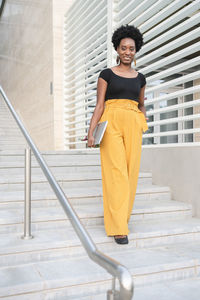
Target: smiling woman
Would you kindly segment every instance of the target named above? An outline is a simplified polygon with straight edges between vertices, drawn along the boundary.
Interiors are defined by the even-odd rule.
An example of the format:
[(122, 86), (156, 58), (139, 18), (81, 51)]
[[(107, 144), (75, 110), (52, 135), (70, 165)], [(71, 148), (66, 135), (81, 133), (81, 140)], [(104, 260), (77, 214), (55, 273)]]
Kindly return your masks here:
[(114, 236), (115, 242), (119, 244), (128, 244), (128, 224), (131, 214), (135, 196), (139, 172), (142, 141), (142, 133), (146, 131), (148, 127), (145, 117), (146, 113), (144, 105), (144, 93), (146, 82), (145, 76), (141, 73), (134, 70), (131, 65), (134, 59), (135, 53), (140, 50), (143, 44), (143, 38), (141, 33), (136, 27), (127, 25), (119, 27), (113, 34), (112, 41), (114, 47), (118, 54), (118, 59), (119, 65), (102, 70), (99, 75), (97, 87), (97, 103), (90, 123), (90, 127), (88, 133), (88, 146), (93, 148), (94, 144), (93, 132), (98, 122), (109, 121), (100, 146), (103, 194), (104, 216), (104, 223), (106, 232), (108, 236)]

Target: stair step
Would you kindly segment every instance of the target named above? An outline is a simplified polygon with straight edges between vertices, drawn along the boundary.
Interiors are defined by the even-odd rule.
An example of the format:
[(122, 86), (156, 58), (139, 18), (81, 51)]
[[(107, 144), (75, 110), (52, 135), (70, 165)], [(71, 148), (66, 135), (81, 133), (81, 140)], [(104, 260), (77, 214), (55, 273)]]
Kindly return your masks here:
[[(58, 292), (66, 297), (81, 297), (89, 293), (95, 293), (97, 288), (99, 292), (103, 293), (107, 288), (111, 286), (111, 276), (105, 270), (94, 263), (85, 255), (79, 257), (41, 262), (18, 266), (0, 268), (0, 275), (1, 279), (0, 288), (0, 293), (1, 297), (32, 293), (48, 292), (52, 289), (51, 294), (57, 291), (53, 289), (63, 289)], [(136, 287), (145, 286), (148, 284), (167, 282), (184, 279), (191, 276), (196, 277), (196, 271), (199, 267), (200, 263), (200, 242), (187, 244), (186, 243), (169, 245), (157, 247), (138, 249), (137, 248), (126, 250), (126, 256), (124, 250), (125, 246), (119, 246), (118, 250), (109, 253), (111, 256), (122, 264), (128, 267), (133, 277), (134, 281)]]
[(2, 146), (1, 144), (0, 148), (0, 152), (1, 150), (8, 151), (13, 151), (17, 150), (21, 151), (20, 150), (25, 148), (26, 147), (25, 144), (21, 145), (23, 144), (14, 143), (10, 145), (4, 145)]
[[(146, 199), (138, 197), (139, 195), (136, 194), (134, 205), (134, 211), (136, 214), (136, 210), (141, 208), (145, 210), (150, 210), (160, 212), (172, 212), (172, 210), (178, 210), (180, 211), (191, 210), (191, 204), (184, 203), (179, 201), (163, 199), (153, 199), (150, 201), (146, 201)], [(89, 198), (85, 197), (77, 201), (72, 198), (68, 198), (73, 207), (78, 207), (80, 204), (80, 207), (85, 207), (86, 210), (88, 206), (94, 207), (93, 206), (102, 207), (103, 207), (103, 201), (102, 197), (93, 197)], [(38, 209), (44, 209), (48, 208), (53, 209), (60, 208), (61, 206), (58, 199), (47, 199), (37, 200), (32, 198), (31, 205), (33, 210)], [(1, 210), (15, 209), (19, 210), (23, 210), (24, 206), (24, 200), (21, 198), (19, 201), (5, 198), (4, 201), (0, 201), (0, 206)]]
[(3, 127), (0, 125), (1, 126), (0, 129), (0, 139), (9, 137), (10, 138), (16, 138), (16, 137), (20, 139), (24, 137), (23, 136), (22, 133), (18, 130), (19, 131), (15, 130), (16, 131), (12, 130), (13, 131), (9, 130), (5, 130), (1, 128)]
[[(145, 202), (148, 206), (150, 201), (154, 201), (154, 211), (163, 205), (169, 205), (164, 201), (171, 201), (171, 194), (169, 188), (154, 186), (145, 187), (138, 185), (135, 198), (135, 204), (140, 203), (140, 205)], [(73, 206), (84, 205), (95, 205), (103, 207), (102, 200), (102, 189), (100, 188), (94, 187), (89, 189), (87, 188), (77, 188), (63, 189), (67, 195), (67, 198)], [(49, 190), (37, 191), (32, 190), (32, 206), (33, 210), (50, 208), (51, 209), (55, 207), (60, 208), (60, 204), (54, 193), (50, 190), (49, 186)], [(20, 190), (22, 191), (1, 192), (0, 200), (0, 204), (1, 210), (5, 210), (6, 212), (11, 209), (15, 209), (23, 211), (24, 203), (24, 191)], [(190, 205), (187, 206), (186, 204), (178, 202), (176, 204), (172, 201), (170, 205), (172, 205), (174, 211), (173, 214), (177, 214), (186, 215), (191, 214), (190, 209)], [(153, 216), (149, 212), (148, 216), (149, 218)], [(165, 211), (165, 214), (169, 214), (173, 212), (169, 212)], [(164, 214), (160, 212), (160, 216), (164, 216)], [(182, 205), (182, 209), (178, 209), (181, 205)], [(174, 209), (177, 205), (177, 211)]]
[[(100, 155), (100, 151), (99, 148), (87, 148), (85, 149), (77, 149), (63, 150), (59, 150), (55, 151), (53, 150), (41, 151), (41, 154), (45, 156), (46, 155), (52, 156), (67, 155), (70, 157), (72, 155), (82, 155), (85, 157), (88, 155), (90, 157), (98, 155), (98, 156)], [(16, 150), (11, 150), (7, 152), (7, 150), (1, 150), (0, 155), (5, 156), (20, 156), (24, 155), (24, 150), (20, 150), (14, 151)]]
[[(134, 290), (134, 295), (133, 300), (144, 300), (148, 299), (153, 300), (153, 299), (166, 300), (199, 300), (200, 290), (200, 278), (198, 277), (196, 278), (192, 278), (167, 282), (158, 284), (151, 285), (147, 285), (143, 287), (136, 287)], [(79, 298), (81, 300), (106, 300), (106, 293), (101, 294), (96, 294), (84, 296)], [(55, 299), (65, 300), (64, 296), (58, 293), (57, 293)], [(38, 300), (35, 298), (30, 298), (30, 300)], [(76, 299), (76, 295), (75, 298), (72, 297), (71, 299)], [(23, 297), (22, 300), (26, 300)], [(10, 300), (12, 299), (7, 299)]]
[[(183, 218), (186, 216), (192, 216), (192, 209), (190, 205), (174, 201), (160, 201), (156, 200), (149, 202), (136, 200), (130, 221), (141, 220), (176, 217)], [(69, 225), (70, 223), (63, 210), (60, 205), (55, 207), (41, 207), (32, 209), (32, 227), (35, 228), (39, 227), (40, 229), (45, 228), (53, 228), (55, 221), (62, 226)], [(73, 207), (76, 212), (84, 225), (96, 225), (103, 224), (103, 204), (83, 204), (81, 205), (73, 205)], [(23, 223), (23, 217), (24, 211), (22, 206), (17, 209), (1, 209), (0, 213), (0, 232), (2, 232), (1, 230), (6, 230), (6, 225), (8, 225), (11, 230), (11, 225), (15, 225), (14, 226), (13, 230), (17, 231), (17, 228), (21, 229), (21, 226), (16, 226)]]
[[(43, 156), (49, 167), (53, 166), (57, 167), (58, 166), (83, 166), (81, 165), (89, 166), (96, 165), (100, 166), (101, 162), (100, 161), (100, 155), (98, 154), (89, 155), (87, 154), (74, 154), (68, 155), (70, 154), (66, 153), (61, 152), (60, 154), (43, 154)], [(23, 148), (23, 153), (19, 154), (21, 153), (18, 150), (18, 155), (10, 154), (9, 153), (5, 154), (5, 151), (1, 151), (0, 154), (0, 160), (1, 164), (0, 166), (1, 168), (8, 167), (23, 167), (24, 165), (24, 150)], [(38, 166), (38, 164), (35, 158), (32, 154), (32, 166)]]
[[(51, 167), (51, 171), (53, 175), (57, 181), (62, 182), (62, 185), (66, 187), (74, 187), (79, 186), (92, 187), (90, 186), (95, 185), (102, 186), (101, 175), (101, 168), (96, 166), (92, 166), (90, 167)], [(0, 169), (0, 184), (11, 184), (24, 183), (24, 168), (12, 168), (14, 169), (8, 168), (10, 169)], [(34, 183), (48, 183), (47, 179), (40, 168), (33, 168), (32, 171), (31, 181)], [(141, 173), (138, 179), (138, 183), (142, 184), (146, 184), (150, 185), (152, 182), (152, 176)]]
[(7, 138), (2, 139), (1, 137), (0, 140), (0, 148), (5, 148), (18, 145), (19, 146), (23, 147), (21, 148), (25, 147), (25, 143), (26, 144), (24, 140), (22, 139), (20, 140), (19, 138), (13, 139), (11, 139), (7, 137)]
[[(34, 238), (30, 240), (25, 240), (21, 239), (23, 232), (23, 226), (21, 232), (16, 233), (0, 234), (0, 263), (1, 267), (12, 266), (33, 262), (44, 261), (55, 259), (69, 258), (85, 254), (85, 252), (78, 237), (74, 234), (74, 230), (69, 226), (64, 226), (58, 230), (56, 223), (54, 229), (42, 230), (44, 231), (31, 230)], [(187, 246), (194, 242), (200, 243), (200, 220), (196, 218), (191, 218), (185, 217), (185, 219), (171, 218), (166, 219), (166, 223), (161, 220), (138, 220), (129, 224), (129, 228), (130, 232), (129, 237), (129, 243), (125, 249), (134, 252), (138, 248), (145, 248), (159, 246), (170, 245), (187, 242)], [(97, 246), (99, 250), (107, 254), (117, 251), (119, 246), (114, 241), (112, 237), (107, 237), (103, 225), (98, 225), (94, 226), (87, 226), (87, 230)]]
[[(65, 187), (65, 182), (59, 182), (61, 187), (65, 193), (67, 198), (74, 199), (74, 203), (80, 199), (82, 204), (82, 199), (89, 198), (93, 201), (92, 197), (93, 198), (102, 197), (102, 187), (94, 185), (89, 187)], [(146, 185), (138, 184), (136, 192), (136, 197), (142, 199), (164, 199), (169, 200), (171, 195), (170, 188), (168, 187), (153, 185)], [(12, 201), (12, 202), (17, 201), (23, 201), (24, 197), (24, 184), (0, 184), (0, 203)], [(48, 183), (32, 183), (32, 201), (49, 200), (56, 200), (57, 198)]]

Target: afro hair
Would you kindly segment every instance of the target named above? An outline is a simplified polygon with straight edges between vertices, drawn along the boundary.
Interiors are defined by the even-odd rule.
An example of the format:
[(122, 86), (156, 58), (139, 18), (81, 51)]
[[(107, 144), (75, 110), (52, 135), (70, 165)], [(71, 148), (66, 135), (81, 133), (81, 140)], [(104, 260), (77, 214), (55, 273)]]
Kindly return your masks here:
[(121, 39), (129, 37), (130, 38), (132, 38), (135, 42), (136, 48), (136, 52), (138, 52), (141, 48), (143, 44), (143, 36), (139, 29), (132, 25), (130, 25), (126, 24), (128, 25), (123, 26), (125, 25), (120, 26), (119, 28), (115, 30), (112, 36), (112, 42), (115, 50), (117, 50), (118, 45), (119, 46)]

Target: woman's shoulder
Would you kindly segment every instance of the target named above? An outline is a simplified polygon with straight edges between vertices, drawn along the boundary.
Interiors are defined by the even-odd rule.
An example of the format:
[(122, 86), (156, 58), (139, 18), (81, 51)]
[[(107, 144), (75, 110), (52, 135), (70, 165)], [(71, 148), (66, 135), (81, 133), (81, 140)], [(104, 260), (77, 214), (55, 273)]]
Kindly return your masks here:
[(139, 76), (144, 77), (146, 76), (142, 73), (138, 71)]
[(110, 68), (106, 68), (102, 70), (101, 71), (99, 75), (101, 74), (105, 74), (110, 73), (111, 69)]
[(144, 74), (138, 71), (138, 75), (140, 79), (141, 83), (141, 87), (143, 87), (146, 83), (146, 78)]
[(110, 78), (110, 70), (111, 72), (110, 68), (106, 68), (104, 69), (100, 72), (99, 77), (103, 78), (104, 80), (108, 82)]

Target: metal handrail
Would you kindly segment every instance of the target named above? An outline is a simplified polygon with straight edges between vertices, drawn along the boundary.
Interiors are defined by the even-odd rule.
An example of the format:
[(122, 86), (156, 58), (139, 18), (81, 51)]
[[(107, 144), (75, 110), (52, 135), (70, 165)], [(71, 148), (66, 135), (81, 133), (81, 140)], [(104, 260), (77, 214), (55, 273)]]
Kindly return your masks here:
[[(113, 286), (112, 290), (108, 291), (107, 295), (107, 299), (120, 300), (131, 300), (133, 296), (134, 288), (133, 281), (130, 273), (127, 268), (115, 260), (107, 256), (103, 253), (99, 251), (88, 233), (82, 224), (78, 216), (69, 202), (63, 191), (54, 177), (50, 171), (44, 159), (40, 153), (20, 119), (14, 109), (1, 86), (0, 87), (0, 91), (10, 111), (18, 125), (28, 144), (35, 156), (43, 172), (56, 195), (69, 219), (82, 244), (86, 251), (88, 255), (92, 260), (105, 269), (113, 276)], [(115, 292), (115, 278), (118, 278), (120, 285), (120, 290)]]
[(6, 0), (2, 0), (1, 2), (0, 9), (0, 18), (3, 12), (4, 7)]

